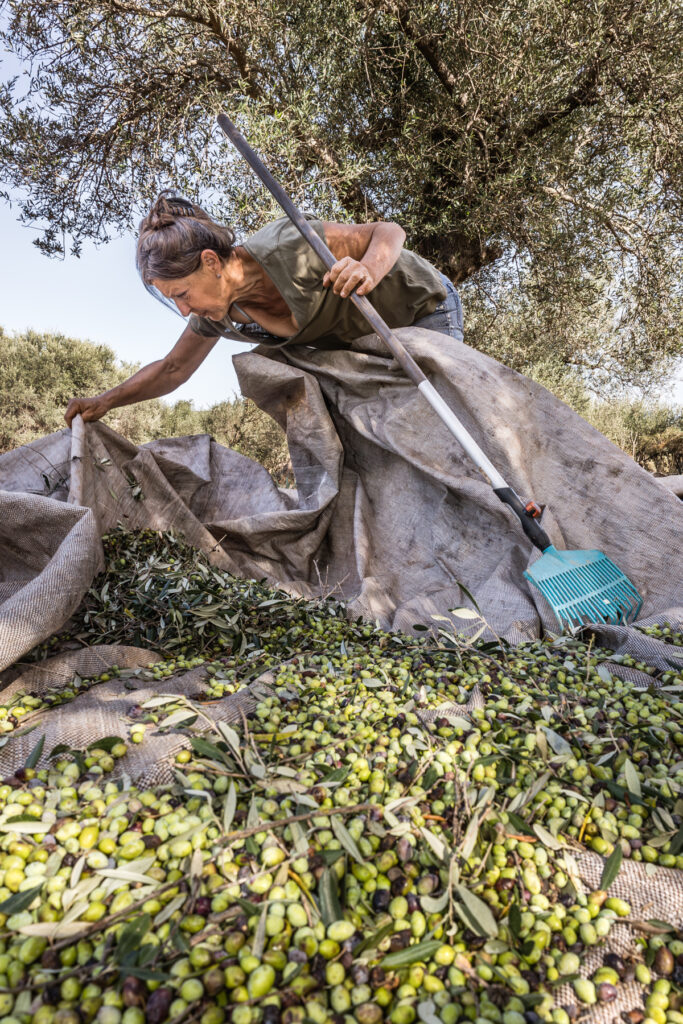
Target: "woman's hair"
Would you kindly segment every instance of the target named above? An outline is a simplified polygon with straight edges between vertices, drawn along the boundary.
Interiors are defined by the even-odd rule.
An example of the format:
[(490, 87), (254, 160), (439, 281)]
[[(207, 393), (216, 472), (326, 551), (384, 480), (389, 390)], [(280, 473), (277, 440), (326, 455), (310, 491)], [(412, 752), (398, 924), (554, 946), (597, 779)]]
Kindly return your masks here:
[(171, 280), (185, 277), (199, 269), (202, 250), (211, 249), (223, 260), (230, 258), (235, 241), (235, 235), (231, 228), (218, 224), (199, 206), (181, 197), (172, 194), (171, 189), (161, 192), (148, 214), (140, 223), (136, 257), (136, 265), (145, 286), (149, 289), (154, 279)]

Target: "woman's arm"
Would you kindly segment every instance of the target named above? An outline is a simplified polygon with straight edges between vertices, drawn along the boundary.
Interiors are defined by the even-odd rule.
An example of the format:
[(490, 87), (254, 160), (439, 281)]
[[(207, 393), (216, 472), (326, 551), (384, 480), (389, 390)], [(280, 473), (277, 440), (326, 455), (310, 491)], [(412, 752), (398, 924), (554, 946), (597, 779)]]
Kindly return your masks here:
[(66, 423), (70, 426), (74, 416), (80, 413), (85, 421), (96, 421), (113, 408), (135, 403), (168, 394), (187, 381), (213, 348), (219, 337), (207, 337), (197, 334), (188, 326), (183, 332), (175, 346), (167, 356), (144, 367), (123, 383), (102, 394), (89, 398), (74, 398), (69, 402), (65, 414)]
[(333, 222), (324, 222), (324, 228), (328, 246), (338, 261), (326, 274), (322, 282), (325, 287), (332, 285), (335, 294), (347, 297), (354, 288), (357, 295), (364, 295), (370, 292), (397, 262), (406, 236), (404, 230), (395, 222), (378, 222), (366, 224), (341, 224)]

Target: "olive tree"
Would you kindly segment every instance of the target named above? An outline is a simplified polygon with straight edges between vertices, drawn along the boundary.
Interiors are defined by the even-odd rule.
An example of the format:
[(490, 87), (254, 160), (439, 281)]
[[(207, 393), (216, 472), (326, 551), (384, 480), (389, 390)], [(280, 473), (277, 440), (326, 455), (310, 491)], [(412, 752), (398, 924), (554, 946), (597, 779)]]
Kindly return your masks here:
[(681, 156), (681, 17), (676, 0), (301, 0), (9, 0), (3, 43), (24, 61), (29, 73), (5, 85), (1, 93), (0, 176), (21, 193), (21, 217), (42, 228), (37, 244), (49, 255), (131, 228), (159, 188), (173, 184), (246, 232), (280, 213), (214, 126), (217, 112), (228, 111), (299, 203), (329, 219), (397, 219), (407, 230), (409, 244), (465, 289), (472, 314), (470, 340), (495, 354), (510, 350), (510, 334), (517, 335), (519, 367), (535, 362), (528, 353), (538, 344), (589, 383), (643, 383), (666, 371), (680, 351)]

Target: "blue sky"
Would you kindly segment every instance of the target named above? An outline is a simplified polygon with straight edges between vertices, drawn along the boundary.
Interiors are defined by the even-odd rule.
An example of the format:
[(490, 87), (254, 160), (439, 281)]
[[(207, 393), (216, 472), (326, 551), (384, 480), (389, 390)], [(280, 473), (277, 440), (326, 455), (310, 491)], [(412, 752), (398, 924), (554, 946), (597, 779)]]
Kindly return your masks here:
[[(61, 259), (47, 258), (32, 244), (40, 229), (18, 223), (19, 209), (0, 200), (0, 326), (7, 332), (22, 332), (29, 328), (44, 332), (49, 331), (109, 345), (122, 361), (142, 364), (156, 360), (168, 352), (183, 330), (183, 321), (146, 292), (135, 269), (135, 237), (129, 234), (98, 248), (85, 243), (80, 258), (68, 255)], [(188, 382), (165, 400), (190, 399), (200, 409), (230, 397), (239, 390), (231, 359), (232, 355), (249, 347), (222, 338)], [(0, 81), (24, 73), (24, 67), (16, 57), (0, 48)]]

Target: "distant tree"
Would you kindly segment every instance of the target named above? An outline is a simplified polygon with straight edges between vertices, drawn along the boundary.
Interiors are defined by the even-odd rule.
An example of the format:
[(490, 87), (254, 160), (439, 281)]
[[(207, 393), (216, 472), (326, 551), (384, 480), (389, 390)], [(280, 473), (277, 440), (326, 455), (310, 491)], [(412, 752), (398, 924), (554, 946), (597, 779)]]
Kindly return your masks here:
[(663, 476), (683, 474), (683, 407), (669, 407), (662, 403), (619, 399), (602, 402), (591, 402), (584, 415), (587, 420), (640, 464), (649, 470)]
[(76, 394), (96, 393), (113, 386), (131, 373), (134, 367), (118, 365), (114, 351), (107, 347), (66, 337), (60, 334), (41, 334), (31, 330), (19, 335), (7, 335), (0, 327), (0, 452), (20, 445), (66, 426), (63, 417), (68, 400)]
[[(96, 393), (114, 386), (129, 376), (137, 366), (119, 363), (112, 348), (55, 334), (41, 334), (30, 330), (22, 334), (8, 335), (0, 327), (0, 452), (7, 451), (65, 427), (64, 412), (69, 399), (75, 395)], [(260, 462), (282, 483), (288, 480), (288, 451), (284, 433), (272, 419), (249, 400), (238, 398), (215, 405), (207, 410), (194, 409), (191, 402), (182, 400), (169, 404), (153, 400), (113, 410), (102, 421), (138, 445), (162, 437), (209, 433), (220, 443)]]
[[(432, 260), (458, 284), (476, 279), (477, 294), (467, 295), (488, 322), (523, 301), (532, 321), (541, 305), (549, 322), (564, 324), (562, 356), (588, 381), (598, 361), (612, 381), (647, 383), (666, 371), (681, 349), (681, 287), (677, 264), (681, 251), (682, 23), (679, 0), (529, 0), (515, 5), (494, 0), (270, 0), (10, 0), (5, 42), (32, 70), (0, 92), (0, 177), (23, 192), (21, 218), (44, 228), (38, 243), (45, 252), (78, 251), (84, 238), (102, 240), (132, 225), (160, 186), (176, 185), (246, 232), (279, 213), (215, 128), (214, 115), (223, 108), (232, 114), (297, 200), (327, 218), (396, 218), (406, 227), (410, 246)], [(486, 349), (492, 331), (480, 331), (471, 337)], [(518, 332), (520, 344), (534, 343), (528, 332)]]

